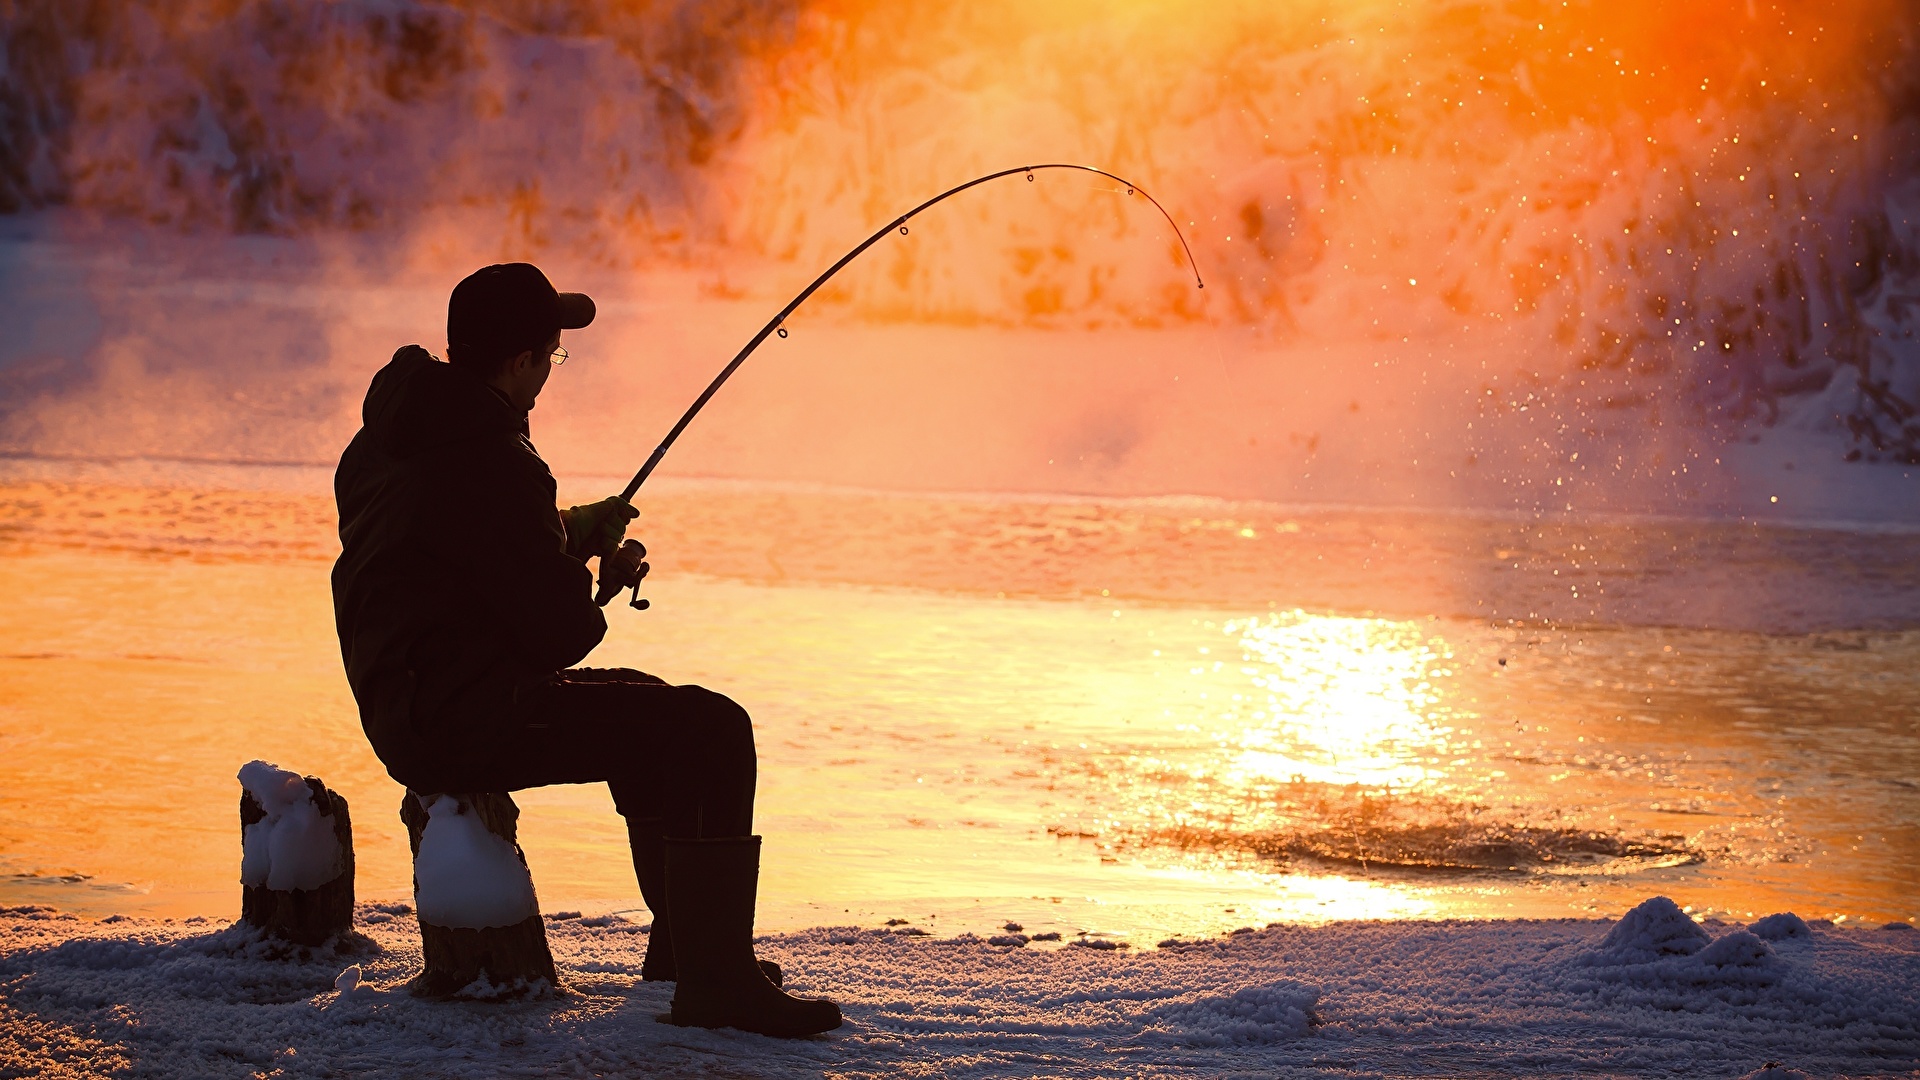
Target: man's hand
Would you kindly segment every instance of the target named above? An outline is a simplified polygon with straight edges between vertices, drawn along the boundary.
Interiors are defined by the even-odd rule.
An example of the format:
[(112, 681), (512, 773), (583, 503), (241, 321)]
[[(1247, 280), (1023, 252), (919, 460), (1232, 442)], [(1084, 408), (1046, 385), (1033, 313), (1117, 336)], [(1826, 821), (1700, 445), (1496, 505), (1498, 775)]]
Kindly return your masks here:
[(595, 556), (605, 557), (614, 554), (624, 536), (627, 523), (638, 517), (639, 511), (623, 499), (617, 496), (593, 503), (570, 507), (560, 512), (566, 535), (566, 552), (583, 562)]

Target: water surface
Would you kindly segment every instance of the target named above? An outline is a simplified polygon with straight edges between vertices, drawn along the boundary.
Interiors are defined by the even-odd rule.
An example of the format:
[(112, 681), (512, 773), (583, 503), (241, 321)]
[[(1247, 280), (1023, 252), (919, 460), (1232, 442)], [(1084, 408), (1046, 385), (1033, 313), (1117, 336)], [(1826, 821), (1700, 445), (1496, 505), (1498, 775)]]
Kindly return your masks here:
[[(760, 827), (768, 838), (760, 923), (766, 929), (900, 918), (939, 932), (1022, 926), (1145, 942), (1278, 920), (1614, 913), (1655, 892), (1702, 912), (1915, 920), (1920, 830), (1920, 632), (1907, 625), (1920, 541), (1899, 531), (1757, 530), (1742, 524), (1529, 522), (1270, 507), (917, 498), (696, 485), (669, 489), (646, 508), (661, 568), (645, 615), (618, 608), (594, 664), (631, 666), (728, 691), (754, 713), (761, 757)], [(128, 483), (17, 478), (0, 493), (0, 861), (0, 902), (173, 916), (237, 912), (237, 765), (256, 756), (323, 776), (353, 803), (362, 898), (403, 898), (410, 888), (398, 789), (364, 745), (339, 666), (327, 590), (331, 507), (301, 482), (227, 488)], [(523, 840), (546, 909), (637, 910), (620, 824), (603, 789), (571, 786), (523, 794)], [(1683, 533), (1722, 558), (1702, 580), (1695, 626), (1645, 615), (1688, 611), (1686, 585), (1644, 553)], [(1572, 610), (1585, 581), (1614, 598), (1611, 621)], [(1733, 603), (1717, 586), (1744, 571), (1753, 585)], [(1562, 593), (1560, 573), (1579, 564), (1593, 573)], [(1515, 617), (1475, 615), (1474, 603), (1516, 607)]]

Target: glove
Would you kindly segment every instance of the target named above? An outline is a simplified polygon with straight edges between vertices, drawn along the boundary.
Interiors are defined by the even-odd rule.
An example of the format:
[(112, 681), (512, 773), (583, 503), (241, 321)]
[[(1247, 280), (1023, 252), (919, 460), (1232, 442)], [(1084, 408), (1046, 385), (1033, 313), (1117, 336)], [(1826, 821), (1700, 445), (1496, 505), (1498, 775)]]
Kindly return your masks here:
[(570, 507), (560, 512), (566, 536), (566, 553), (583, 561), (596, 556), (605, 557), (613, 554), (624, 536), (627, 523), (638, 517), (640, 511), (616, 495), (594, 503)]

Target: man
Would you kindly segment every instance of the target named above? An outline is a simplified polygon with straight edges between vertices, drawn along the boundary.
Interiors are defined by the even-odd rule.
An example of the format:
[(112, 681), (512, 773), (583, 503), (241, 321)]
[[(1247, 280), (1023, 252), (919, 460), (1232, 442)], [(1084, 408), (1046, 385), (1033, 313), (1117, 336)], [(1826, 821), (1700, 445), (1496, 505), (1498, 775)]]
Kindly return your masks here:
[(760, 838), (751, 834), (756, 762), (750, 719), (734, 701), (698, 686), (674, 686), (632, 670), (572, 669), (606, 634), (585, 559), (610, 555), (637, 511), (619, 498), (557, 511), (554, 479), (529, 440), (528, 414), (563, 352), (560, 333), (589, 325), (596, 309), (584, 294), (558, 292), (537, 267), (522, 263), (488, 266), (459, 283), (449, 300), (446, 363), (417, 346), (403, 347), (373, 379), (363, 409), (363, 426), (342, 456), (335, 482), (343, 550), (333, 573), (336, 621), (347, 673), (372, 747), (395, 779), (418, 793), (512, 791), (555, 783), (607, 782), (627, 825), (641, 893), (655, 917), (642, 978), (677, 980), (671, 1021), (796, 1037), (836, 1028), (842, 1020), (834, 1003), (790, 997), (777, 987), (778, 969), (754, 960), (751, 943)]

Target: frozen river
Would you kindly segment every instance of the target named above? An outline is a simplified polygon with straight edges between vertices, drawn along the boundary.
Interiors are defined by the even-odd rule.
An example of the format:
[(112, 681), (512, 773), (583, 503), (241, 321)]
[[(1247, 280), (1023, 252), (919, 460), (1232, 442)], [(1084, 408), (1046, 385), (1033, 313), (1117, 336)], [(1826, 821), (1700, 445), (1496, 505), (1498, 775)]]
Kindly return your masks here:
[[(761, 759), (759, 823), (768, 840), (759, 926), (768, 930), (902, 918), (943, 932), (1023, 926), (1143, 941), (1283, 920), (1611, 915), (1654, 893), (1737, 919), (1778, 910), (1871, 923), (1920, 917), (1920, 535), (1895, 528), (1861, 531), (1661, 521), (1557, 522), (1214, 502), (916, 497), (719, 484), (664, 484), (643, 500), (642, 534), (657, 551), (653, 611), (609, 610), (613, 630), (589, 663), (640, 668), (729, 692), (755, 715)], [(327, 575), (335, 545), (324, 471), (15, 464), (0, 499), (0, 903), (47, 903), (78, 912), (232, 916), (239, 905), (236, 767), (257, 756), (324, 777), (353, 803), (362, 899), (405, 898), (410, 886), (399, 793), (361, 738), (332, 634)], [(545, 909), (637, 909), (621, 826), (602, 787), (526, 792), (521, 833)]]

